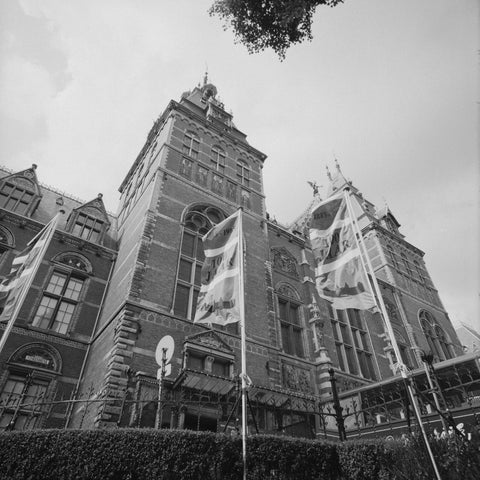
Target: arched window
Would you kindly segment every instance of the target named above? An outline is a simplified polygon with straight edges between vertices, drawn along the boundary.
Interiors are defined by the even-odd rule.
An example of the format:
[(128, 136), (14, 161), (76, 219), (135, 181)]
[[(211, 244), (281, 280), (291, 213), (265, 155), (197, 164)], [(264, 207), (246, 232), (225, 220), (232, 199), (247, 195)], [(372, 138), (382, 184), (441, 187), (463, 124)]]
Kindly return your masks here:
[(14, 239), (13, 234), (6, 228), (0, 225), (0, 268), (2, 265), (3, 261), (7, 257), (8, 253), (14, 246)]
[(240, 159), (240, 160), (237, 161), (237, 179), (240, 184), (244, 186), (249, 187), (250, 174), (250, 170), (248, 164), (244, 161)]
[(23, 346), (12, 355), (7, 363), (7, 374), (3, 383), (0, 387), (0, 430), (24, 430), (42, 427), (44, 416), (49, 407), (46, 403), (52, 381), (61, 370), (61, 358), (58, 352), (50, 346), (42, 343), (36, 343)]
[(394, 329), (395, 338), (397, 342), (398, 348), (399, 348), (402, 361), (407, 367), (411, 368), (417, 366), (415, 360), (412, 361), (412, 357), (410, 354), (411, 347), (405, 338), (399, 333), (397, 329)]
[(67, 266), (70, 268), (83, 272), (90, 274), (92, 273), (92, 264), (87, 258), (82, 255), (76, 253), (70, 252), (65, 252), (56, 256), (53, 261)]
[(282, 346), (285, 353), (299, 357), (304, 357), (303, 334), (303, 324), (301, 312), (301, 305), (298, 294), (290, 285), (282, 284), (277, 288), (278, 316), (280, 323)]
[(174, 304), (174, 314), (190, 319), (193, 319), (196, 307), (197, 299), (201, 283), (201, 270), (204, 260), (204, 253), (201, 238), (216, 224), (223, 220), (225, 216), (219, 209), (209, 206), (202, 205), (191, 208), (186, 214), (184, 220), (184, 229), (182, 239), (180, 256), (177, 275), (177, 280)]
[(423, 310), (419, 314), (419, 318), (421, 326), (426, 338), (429, 349), (433, 354), (437, 361), (448, 359), (453, 357), (451, 350), (451, 343), (442, 328), (438, 325), (433, 316), (430, 312)]
[(183, 153), (195, 159), (198, 157), (200, 141), (197, 135), (191, 131), (187, 131), (184, 136), (183, 145)]
[(448, 338), (446, 334), (441, 327), (437, 325), (435, 328), (435, 332), (442, 351), (445, 357), (445, 359), (449, 359), (452, 358), (451, 347), (450, 348), (451, 343)]
[(226, 156), (224, 151), (218, 146), (213, 146), (211, 150), (211, 165), (213, 169), (214, 170), (223, 174), (224, 173), (225, 165), (225, 160)]

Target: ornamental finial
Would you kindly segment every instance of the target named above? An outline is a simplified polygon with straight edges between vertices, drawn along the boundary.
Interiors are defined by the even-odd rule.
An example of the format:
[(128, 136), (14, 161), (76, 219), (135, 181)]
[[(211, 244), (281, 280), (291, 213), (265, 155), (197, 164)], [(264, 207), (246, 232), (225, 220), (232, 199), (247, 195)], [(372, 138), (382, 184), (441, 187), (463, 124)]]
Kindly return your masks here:
[(326, 166), (327, 176), (330, 181), (332, 181), (332, 177), (329, 169), (328, 166)]

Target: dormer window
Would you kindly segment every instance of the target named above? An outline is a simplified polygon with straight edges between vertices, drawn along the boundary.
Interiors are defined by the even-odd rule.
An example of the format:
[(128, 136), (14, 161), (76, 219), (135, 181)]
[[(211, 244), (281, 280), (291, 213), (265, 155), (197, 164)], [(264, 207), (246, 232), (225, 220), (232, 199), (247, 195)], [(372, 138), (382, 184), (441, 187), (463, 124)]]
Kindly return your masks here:
[(38, 203), (41, 194), (36, 177), (35, 170), (36, 166), (34, 164), (32, 167), (24, 171), (0, 179), (0, 207), (25, 216), (30, 215)]
[(79, 212), (72, 231), (73, 234), (79, 236), (79, 237), (92, 242), (97, 242), (100, 240), (101, 236), (104, 226), (104, 222), (98, 219), (81, 212)]
[(84, 240), (94, 243), (102, 243), (104, 235), (109, 228), (110, 224), (102, 199), (102, 194), (98, 194), (97, 198), (73, 210), (67, 222), (67, 231)]
[(5, 182), (0, 192), (0, 207), (7, 209), (20, 214), (25, 215), (34, 197), (34, 192), (24, 188), (13, 185), (9, 182)]

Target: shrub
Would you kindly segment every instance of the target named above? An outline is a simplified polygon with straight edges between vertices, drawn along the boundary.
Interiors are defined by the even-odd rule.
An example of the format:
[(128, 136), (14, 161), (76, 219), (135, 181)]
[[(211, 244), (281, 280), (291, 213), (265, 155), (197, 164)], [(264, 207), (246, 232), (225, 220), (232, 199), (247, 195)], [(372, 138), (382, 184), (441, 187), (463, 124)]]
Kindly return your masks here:
[[(35, 480), (49, 478), (72, 480), (108, 479), (123, 480), (242, 480), (242, 443), (240, 438), (221, 434), (175, 430), (120, 429), (116, 430), (53, 430), (0, 433), (0, 478)], [(419, 437), (411, 437), (408, 442), (375, 440), (358, 440), (339, 443), (272, 436), (257, 435), (248, 438), (247, 448), (248, 480), (429, 480), (435, 478), (427, 453)], [(432, 441), (431, 445), (443, 480), (472, 480), (480, 478), (479, 439), (470, 442), (454, 437), (443, 440)]]

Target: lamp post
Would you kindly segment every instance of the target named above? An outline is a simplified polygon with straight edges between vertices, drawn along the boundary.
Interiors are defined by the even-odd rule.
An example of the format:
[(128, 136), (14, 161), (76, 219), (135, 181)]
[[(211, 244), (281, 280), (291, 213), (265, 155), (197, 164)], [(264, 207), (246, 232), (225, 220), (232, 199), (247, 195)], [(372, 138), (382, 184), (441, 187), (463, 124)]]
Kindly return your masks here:
[(329, 378), (332, 388), (333, 403), (333, 407), (335, 411), (335, 415), (339, 436), (340, 441), (344, 441), (347, 439), (346, 434), (345, 427), (344, 423), (343, 408), (340, 404), (336, 385), (336, 381), (334, 369), (330, 368), (328, 371), (330, 378)]
[(444, 417), (441, 413), (442, 409), (440, 403), (440, 398), (443, 404), (446, 408), (446, 403), (441, 389), (437, 378), (435, 372), (433, 365), (433, 359), (434, 357), (432, 352), (426, 352), (422, 351), (421, 356), (427, 378), (437, 411), (440, 415), (441, 422), (444, 430), (447, 431), (448, 427)]

